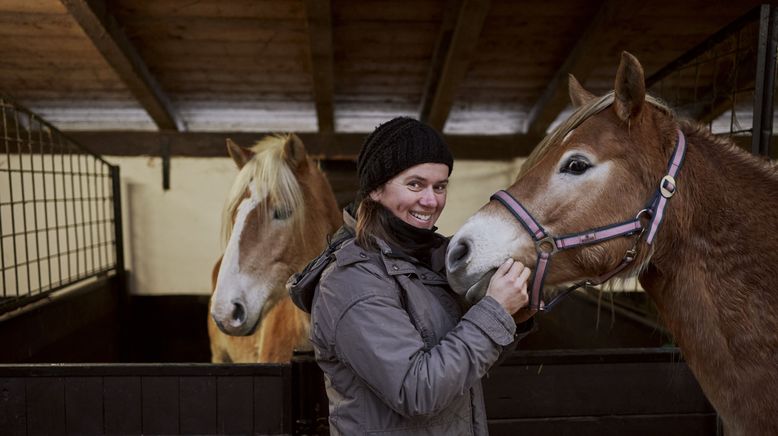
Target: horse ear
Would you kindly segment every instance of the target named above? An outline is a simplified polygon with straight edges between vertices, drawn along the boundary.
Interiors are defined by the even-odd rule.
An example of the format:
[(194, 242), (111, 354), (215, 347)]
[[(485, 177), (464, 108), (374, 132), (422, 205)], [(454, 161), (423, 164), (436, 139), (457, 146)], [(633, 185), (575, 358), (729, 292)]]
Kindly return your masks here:
[(289, 136), (284, 146), (284, 157), (290, 167), (296, 169), (307, 163), (307, 153), (304, 145), (301, 139), (296, 134), (292, 133)]
[(234, 142), (228, 137), (226, 140), (227, 149), (230, 156), (236, 164), (239, 169), (243, 168), (244, 165), (254, 156), (254, 152), (249, 149), (240, 146)]
[(643, 68), (637, 59), (629, 53), (625, 51), (622, 52), (621, 61), (616, 76), (614, 89), (615, 89), (614, 109), (617, 115), (621, 120), (626, 121), (637, 116), (641, 110), (645, 101), (645, 81)]
[(584, 88), (576, 78), (571, 74), (569, 74), (569, 94), (573, 107), (576, 108), (580, 107), (596, 98), (596, 96)]

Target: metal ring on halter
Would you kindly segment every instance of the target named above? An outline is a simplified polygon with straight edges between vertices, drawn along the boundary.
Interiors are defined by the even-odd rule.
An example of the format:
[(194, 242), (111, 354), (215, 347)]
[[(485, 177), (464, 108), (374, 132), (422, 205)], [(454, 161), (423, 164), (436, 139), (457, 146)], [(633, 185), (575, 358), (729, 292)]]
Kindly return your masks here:
[(536, 251), (539, 253), (546, 253), (551, 255), (557, 252), (558, 250), (556, 242), (552, 236), (547, 236), (543, 238), (535, 241)]
[(636, 214), (635, 219), (638, 219), (642, 216), (640, 215), (646, 214), (646, 218), (650, 219), (653, 215), (653, 211), (652, 210), (648, 208), (645, 208), (641, 210)]

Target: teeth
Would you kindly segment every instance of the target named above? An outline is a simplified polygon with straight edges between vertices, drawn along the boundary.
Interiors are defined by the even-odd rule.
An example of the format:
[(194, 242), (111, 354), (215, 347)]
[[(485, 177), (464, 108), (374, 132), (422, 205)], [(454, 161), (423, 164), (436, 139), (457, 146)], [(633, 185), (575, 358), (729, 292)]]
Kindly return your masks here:
[(423, 221), (427, 221), (430, 220), (432, 215), (424, 215), (413, 212), (410, 212), (411, 215), (418, 219)]

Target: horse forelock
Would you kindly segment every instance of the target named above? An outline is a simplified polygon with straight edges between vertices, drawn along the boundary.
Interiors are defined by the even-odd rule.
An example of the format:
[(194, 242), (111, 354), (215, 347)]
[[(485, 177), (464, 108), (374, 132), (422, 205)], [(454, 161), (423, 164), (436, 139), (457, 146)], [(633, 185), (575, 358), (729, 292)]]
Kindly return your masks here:
[[(553, 147), (563, 143), (569, 134), (589, 118), (601, 112), (609, 107), (613, 104), (615, 97), (615, 91), (610, 91), (604, 95), (596, 98), (578, 108), (566, 120), (561, 123), (547, 135), (539, 143), (521, 166), (518, 177), (520, 177), (536, 166), (548, 153)], [(646, 102), (675, 120), (675, 115), (673, 111), (669, 106), (659, 99), (650, 95), (646, 95)]]
[(284, 146), (290, 135), (286, 134), (270, 135), (257, 142), (251, 149), (254, 155), (241, 169), (232, 186), (222, 213), (222, 238), (225, 246), (230, 237), (233, 226), (233, 222), (237, 209), (241, 203), (249, 194), (250, 185), (253, 185), (254, 193), (258, 201), (257, 213), (261, 216), (267, 216), (271, 205), (275, 209), (293, 212), (290, 218), (292, 231), (302, 235), (303, 228), (305, 221), (305, 203), (303, 191), (295, 173), (294, 169), (290, 168), (284, 155)]

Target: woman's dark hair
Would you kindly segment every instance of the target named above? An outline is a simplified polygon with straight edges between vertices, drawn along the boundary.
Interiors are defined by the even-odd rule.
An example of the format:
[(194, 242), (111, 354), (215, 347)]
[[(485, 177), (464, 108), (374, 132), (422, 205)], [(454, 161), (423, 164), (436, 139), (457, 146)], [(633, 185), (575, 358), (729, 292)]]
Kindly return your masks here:
[(368, 195), (360, 203), (357, 209), (356, 216), (356, 241), (359, 246), (363, 248), (368, 248), (377, 249), (375, 238), (381, 239), (388, 242), (395, 242), (388, 229), (389, 225), (388, 221), (390, 212), (380, 203), (371, 199)]

